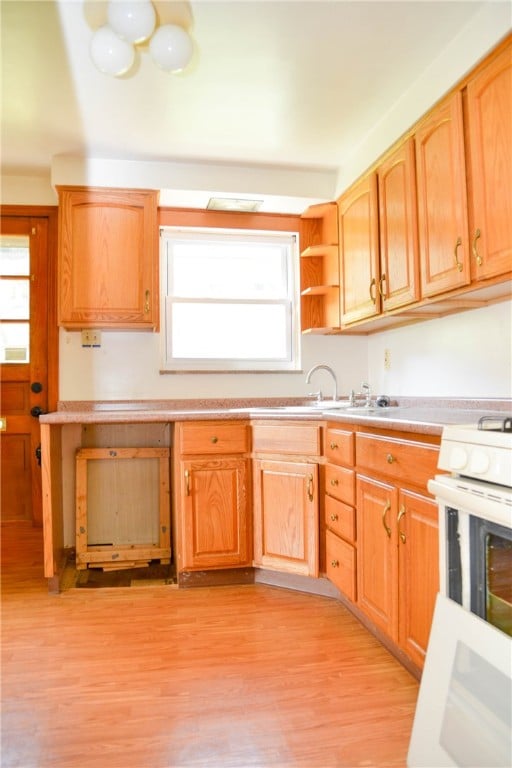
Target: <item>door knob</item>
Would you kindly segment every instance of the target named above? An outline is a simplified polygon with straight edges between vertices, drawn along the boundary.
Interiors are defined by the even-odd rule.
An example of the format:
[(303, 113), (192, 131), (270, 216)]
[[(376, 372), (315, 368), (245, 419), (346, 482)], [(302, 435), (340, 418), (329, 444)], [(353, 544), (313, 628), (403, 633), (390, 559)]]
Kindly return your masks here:
[(44, 414), (45, 413), (41, 407), (39, 406), (33, 406), (30, 411), (31, 415), (35, 418), (39, 418), (39, 416)]

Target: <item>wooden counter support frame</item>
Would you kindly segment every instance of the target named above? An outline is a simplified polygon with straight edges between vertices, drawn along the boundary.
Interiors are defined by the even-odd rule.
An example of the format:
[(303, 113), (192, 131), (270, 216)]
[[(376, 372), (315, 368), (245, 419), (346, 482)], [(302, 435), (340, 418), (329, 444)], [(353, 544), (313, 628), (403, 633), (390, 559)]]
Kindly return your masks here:
[[(166, 448), (137, 447), (139, 448), (82, 448), (76, 452), (76, 567), (82, 570), (89, 566), (111, 570), (147, 565), (152, 560), (158, 560), (162, 563), (169, 563), (171, 555), (170, 530), (170, 497), (169, 468), (170, 450)], [(159, 488), (158, 493), (158, 541), (146, 541), (139, 543), (128, 543), (123, 541), (99, 544), (88, 544), (89, 521), (88, 516), (88, 462), (93, 460), (108, 461), (121, 461), (127, 459), (152, 459), (158, 461)]]

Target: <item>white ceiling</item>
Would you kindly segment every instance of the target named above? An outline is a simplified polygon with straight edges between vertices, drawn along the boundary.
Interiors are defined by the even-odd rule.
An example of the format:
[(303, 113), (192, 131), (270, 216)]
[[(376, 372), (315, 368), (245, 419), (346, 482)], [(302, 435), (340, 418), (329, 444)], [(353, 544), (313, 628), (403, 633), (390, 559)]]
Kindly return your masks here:
[(140, 53), (134, 73), (114, 79), (95, 70), (88, 53), (92, 32), (106, 17), (106, 2), (71, 0), (1, 0), (2, 115), (1, 160), (3, 173), (43, 174), (49, 170), (56, 155), (73, 155), (125, 160), (232, 164), (332, 172), (341, 166), (384, 113), (443, 50), (484, 3), (464, 0), (423, 2), (286, 0), (156, 2), (161, 21), (180, 23), (189, 29), (195, 44), (194, 58), (186, 71), (176, 76), (157, 69), (146, 50)]

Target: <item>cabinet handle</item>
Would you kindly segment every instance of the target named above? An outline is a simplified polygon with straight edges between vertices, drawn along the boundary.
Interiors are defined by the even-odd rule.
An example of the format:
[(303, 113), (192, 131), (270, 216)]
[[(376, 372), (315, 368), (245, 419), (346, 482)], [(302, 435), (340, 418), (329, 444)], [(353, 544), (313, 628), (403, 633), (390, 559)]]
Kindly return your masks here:
[(462, 241), (461, 237), (458, 237), (456, 242), (454, 251), (455, 263), (459, 272), (463, 271), (463, 263), (459, 261), (458, 256), (458, 250), (461, 245), (462, 245)]
[(396, 461), (395, 457), (391, 454), (390, 453), (386, 455), (386, 460), (388, 464), (391, 464), (395, 462)]
[(339, 561), (335, 559), (331, 561), (331, 565), (334, 569), (335, 568), (339, 567)]
[(150, 311), (150, 291), (146, 289), (145, 293), (144, 312), (147, 315)]
[(383, 284), (386, 280), (386, 276), (387, 275), (383, 274), (380, 279), (379, 282), (379, 292), (380, 296), (384, 298), (385, 296), (385, 291), (383, 285)]
[(330, 484), (335, 487), (338, 486), (339, 482), (338, 479), (334, 478), (330, 480)]
[(336, 513), (334, 513), (330, 515), (330, 520), (334, 522), (338, 520), (338, 514)]
[(477, 242), (481, 235), (481, 230), (477, 227), (475, 235), (472, 246), (472, 251), (473, 255), (476, 260), (478, 266), (481, 266), (483, 262), (482, 258), (478, 252), (477, 247)]
[(186, 496), (190, 496), (190, 474), (189, 470), (185, 470), (185, 486)]
[(307, 492), (309, 501), (313, 501), (314, 497), (313, 492), (314, 494), (313, 481), (313, 475), (309, 473), (308, 479)]
[(383, 510), (382, 517), (382, 523), (387, 534), (388, 538), (391, 538), (391, 528), (387, 525), (386, 520), (386, 515), (389, 510), (390, 510), (391, 506), (391, 503), (388, 499)]
[(331, 450), (335, 450), (338, 449), (338, 444), (334, 442), (331, 442), (330, 444), (330, 448)]
[(218, 437), (216, 436), (212, 436), (211, 439), (211, 443), (216, 444), (218, 441)]
[[(397, 526), (399, 527), (400, 520), (403, 518), (406, 512), (405, 505), (401, 505), (400, 508), (399, 513), (397, 517)], [(404, 532), (399, 530), (399, 535), (401, 542), (405, 544), (406, 542), (406, 536)]]
[(373, 278), (370, 284), (369, 290), (370, 298), (373, 304), (376, 304), (377, 293), (377, 289), (374, 296), (372, 289), (374, 288), (376, 289), (376, 280), (377, 279)]

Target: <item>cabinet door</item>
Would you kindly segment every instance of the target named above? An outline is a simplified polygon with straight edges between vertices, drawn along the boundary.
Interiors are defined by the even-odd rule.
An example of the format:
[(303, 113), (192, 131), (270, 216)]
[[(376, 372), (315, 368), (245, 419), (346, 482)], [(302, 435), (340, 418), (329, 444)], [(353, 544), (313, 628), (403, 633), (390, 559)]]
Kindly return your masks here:
[(377, 180), (376, 174), (372, 173), (361, 180), (339, 199), (340, 277), (341, 317), (342, 325), (374, 316), (380, 313), (380, 295), (378, 290), (379, 274)]
[(467, 86), (467, 105), (470, 169), (470, 230), (472, 249), (471, 268), (476, 279), (487, 278), (510, 272), (512, 267), (512, 46), (508, 45), (496, 59), (492, 60)]
[(70, 328), (86, 327), (152, 329), (158, 327), (158, 252), (157, 193), (138, 190), (124, 190), (59, 187), (59, 325)]
[(396, 535), (396, 516), (398, 491), (394, 486), (360, 476), (357, 481), (357, 524), (358, 556), (357, 603), (370, 620), (396, 642), (398, 641), (398, 596), (397, 592), (398, 574), (398, 565)]
[(255, 564), (274, 569), (309, 576), (318, 576), (318, 528), (319, 524), (318, 507), (318, 470), (315, 464), (304, 462), (288, 462), (268, 460), (255, 460), (254, 465), (254, 558)]
[(383, 310), (391, 310), (420, 299), (419, 284), (419, 262), (414, 141), (412, 137), (399, 146), (378, 169), (379, 209), (380, 251), (380, 270), (379, 291), (382, 297)]
[(180, 570), (230, 567), (251, 564), (250, 531), (247, 494), (247, 459), (234, 458), (200, 459), (181, 462), (180, 496), (179, 505), (181, 520), (181, 557)]
[(468, 284), (470, 280), (466, 186), (461, 93), (457, 92), (432, 111), (416, 132), (416, 144), (419, 235), (422, 297), (431, 296)]
[(399, 643), (414, 663), (423, 668), (430, 631), (436, 595), (439, 589), (439, 569), (438, 508), (435, 502), (420, 495), (401, 490), (399, 494), (398, 535), (399, 563)]

